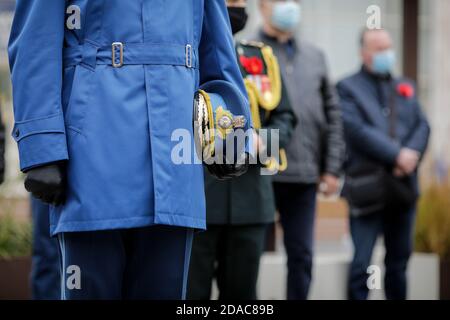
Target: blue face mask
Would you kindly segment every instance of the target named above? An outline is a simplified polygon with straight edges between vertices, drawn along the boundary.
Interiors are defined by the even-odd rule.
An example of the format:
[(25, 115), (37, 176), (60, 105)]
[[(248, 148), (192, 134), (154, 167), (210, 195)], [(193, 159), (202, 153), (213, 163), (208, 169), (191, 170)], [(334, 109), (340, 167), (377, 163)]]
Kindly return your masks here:
[(373, 56), (372, 68), (373, 72), (374, 72), (381, 75), (385, 75), (391, 73), (394, 68), (396, 60), (395, 54), (393, 50), (389, 49), (378, 53)]
[(301, 9), (300, 4), (293, 1), (286, 1), (282, 2), (278, 2), (274, 3), (271, 20), (273, 25), (277, 28), (283, 31), (292, 31), (296, 28), (300, 21), (301, 15)]

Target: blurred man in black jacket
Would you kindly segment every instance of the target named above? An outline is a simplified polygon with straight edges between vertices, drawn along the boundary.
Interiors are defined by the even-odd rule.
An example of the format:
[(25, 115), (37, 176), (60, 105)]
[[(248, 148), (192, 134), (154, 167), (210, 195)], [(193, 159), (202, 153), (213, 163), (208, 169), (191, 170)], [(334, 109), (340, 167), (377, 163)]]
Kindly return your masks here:
[[(196, 235), (193, 243), (189, 281), (188, 298), (194, 300), (206, 300), (210, 298), (213, 278), (217, 279), (220, 300), (255, 300), (257, 296), (257, 283), (260, 258), (264, 250), (266, 230), (268, 225), (274, 222), (276, 209), (273, 193), (271, 175), (283, 170), (283, 164), (280, 157), (274, 155), (271, 162), (260, 157), (248, 168), (248, 172), (240, 177), (225, 181), (220, 181), (205, 173), (205, 187), (208, 231)], [(249, 97), (253, 96), (257, 99), (250, 99), (254, 129), (254, 149), (264, 154), (263, 150), (270, 150), (278, 137), (279, 148), (284, 148), (288, 143), (294, 129), (296, 122), (279, 70), (276, 57), (272, 53), (272, 49), (261, 42), (241, 41), (236, 44), (237, 55)], [(245, 0), (228, 0), (227, 3), (231, 26), (234, 34), (244, 28), (247, 17)], [(265, 170), (269, 174), (262, 174)]]
[(413, 233), (418, 192), (418, 178), (417, 171), (427, 147), (431, 127), (422, 111), (416, 92), (415, 84), (410, 79), (394, 76), (395, 56), (392, 39), (386, 30), (365, 30), (361, 38), (361, 54), (363, 65), (359, 71), (341, 81), (337, 86), (341, 99), (347, 148), (346, 179), (344, 194), (350, 204), (350, 229), (355, 249), (348, 282), (348, 294), (350, 299), (360, 300), (367, 299), (369, 291), (367, 286), (368, 272), (374, 246), (379, 235), (383, 234), (386, 251), (385, 262), (385, 288), (386, 298), (395, 300), (406, 299), (407, 289), (406, 273), (408, 261), (413, 249)]

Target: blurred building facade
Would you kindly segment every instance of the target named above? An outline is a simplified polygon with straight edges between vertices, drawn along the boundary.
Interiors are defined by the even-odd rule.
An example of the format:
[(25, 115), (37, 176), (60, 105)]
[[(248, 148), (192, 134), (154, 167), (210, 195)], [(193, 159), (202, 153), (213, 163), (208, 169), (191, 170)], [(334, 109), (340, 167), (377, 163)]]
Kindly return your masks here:
[[(15, 4), (15, 0), (0, 0), (0, 106), (3, 119), (7, 130), (6, 157), (6, 180), (4, 184), (0, 186), (0, 203), (2, 198), (24, 198), (26, 193), (23, 187), (22, 177), (19, 173), (18, 162), (18, 151), (12, 138), (9, 138), (8, 132), (11, 132), (13, 121), (11, 102), (9, 71), (7, 55), (7, 46), (9, 37), (10, 29), (12, 23)], [(0, 214), (5, 210), (3, 202), (0, 206)]]
[[(367, 9), (374, 5), (381, 9), (381, 25), (390, 31), (396, 44), (397, 60), (396, 72), (407, 75), (417, 81), (420, 97), (433, 129), (430, 148), (428, 152), (422, 176), (427, 180), (448, 176), (448, 169), (450, 165), (450, 149), (446, 144), (450, 137), (450, 38), (448, 34), (450, 30), (450, 0), (319, 0), (302, 0), (302, 22), (298, 33), (300, 38), (311, 42), (323, 49), (327, 57), (332, 79), (337, 80), (355, 71), (360, 66), (359, 53), (359, 35), (369, 16)], [(240, 36), (244, 38), (250, 37), (257, 32), (261, 21), (258, 11), (258, 0), (248, 0), (252, 14), (248, 27)]]
[(12, 15), (14, 8), (14, 0), (0, 0), (0, 65), (5, 64), (7, 60), (6, 57), (6, 48), (9, 36), (9, 31), (12, 21)]
[(419, 80), (420, 86), (426, 105), (426, 110), (432, 126), (432, 141), (429, 153), (433, 166), (433, 171), (441, 178), (448, 177), (450, 161), (450, 149), (448, 145), (450, 138), (450, 24), (450, 0), (436, 0), (430, 1), (422, 0), (420, 8), (419, 59), (418, 63), (419, 67)]

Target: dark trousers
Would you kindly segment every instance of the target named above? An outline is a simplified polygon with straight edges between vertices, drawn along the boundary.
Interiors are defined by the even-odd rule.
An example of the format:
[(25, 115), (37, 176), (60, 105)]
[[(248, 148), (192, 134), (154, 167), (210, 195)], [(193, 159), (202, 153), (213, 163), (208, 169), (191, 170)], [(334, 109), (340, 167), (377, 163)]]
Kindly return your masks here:
[(58, 243), (57, 239), (50, 236), (49, 217), (49, 206), (36, 199), (31, 198), (31, 202), (33, 226), (33, 243), (32, 266), (31, 278), (32, 294), (33, 299), (40, 300), (56, 300), (60, 298), (60, 277), (59, 256)]
[(267, 226), (263, 224), (242, 226), (232, 225), (208, 226), (208, 230), (195, 235), (193, 245), (189, 278), (188, 287), (188, 299), (195, 300), (209, 300), (211, 296), (212, 280), (216, 277), (220, 296), (219, 300), (253, 300), (257, 299), (256, 290), (260, 260), (265, 244), (265, 237)]
[(62, 233), (58, 236), (61, 252), (61, 267), (63, 276), (61, 280), (61, 299), (132, 299), (175, 300), (184, 299), (193, 233), (192, 229), (163, 226), (151, 226), (144, 228), (87, 232)]
[(288, 261), (287, 300), (306, 300), (308, 296), (312, 275), (313, 247), (316, 200), (316, 184), (302, 184), (274, 183), (274, 188), (277, 207), (279, 211), (284, 235), (284, 244), (286, 249)]
[(350, 217), (350, 227), (354, 248), (354, 256), (351, 264), (348, 287), (348, 293), (349, 299), (359, 300), (363, 300), (367, 299), (369, 290), (367, 284), (368, 275), (367, 270), (370, 265), (373, 249), (379, 235), (383, 234), (386, 251), (385, 262), (386, 270), (384, 282), (384, 286), (386, 298), (390, 300), (402, 300), (406, 299), (407, 291), (407, 286), (406, 273), (408, 261), (412, 252), (413, 246), (413, 232), (415, 216), (415, 207), (410, 209), (389, 209), (379, 213), (361, 217)]

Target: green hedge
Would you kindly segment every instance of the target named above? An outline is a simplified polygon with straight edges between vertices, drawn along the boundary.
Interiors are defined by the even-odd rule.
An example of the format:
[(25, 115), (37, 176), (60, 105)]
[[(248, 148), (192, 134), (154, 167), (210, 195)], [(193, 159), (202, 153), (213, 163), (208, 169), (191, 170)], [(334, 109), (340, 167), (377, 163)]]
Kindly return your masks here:
[(31, 223), (27, 222), (20, 222), (9, 214), (0, 216), (0, 259), (8, 259), (18, 257), (30, 256), (32, 248), (32, 230)]
[(430, 252), (438, 254), (442, 259), (450, 258), (450, 183), (448, 184), (435, 184), (428, 187), (423, 193), (418, 206), (418, 213), (416, 229), (416, 238), (415, 240), (416, 250), (422, 252)]
[(11, 87), (10, 76), (8, 67), (0, 65), (0, 100), (10, 100), (11, 98)]

